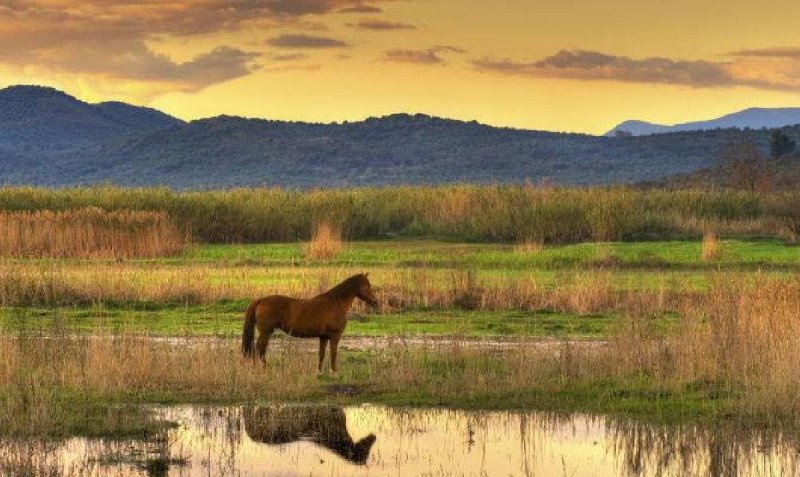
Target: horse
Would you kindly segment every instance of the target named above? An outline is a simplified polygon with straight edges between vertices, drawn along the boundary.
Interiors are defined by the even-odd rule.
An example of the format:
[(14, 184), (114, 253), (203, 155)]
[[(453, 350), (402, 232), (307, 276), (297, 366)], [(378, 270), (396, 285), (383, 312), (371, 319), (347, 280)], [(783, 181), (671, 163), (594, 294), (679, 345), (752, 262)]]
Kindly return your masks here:
[(275, 330), (279, 329), (291, 336), (305, 338), (319, 338), (319, 356), (318, 373), (322, 373), (322, 367), (325, 355), (326, 347), (330, 342), (330, 367), (332, 374), (336, 375), (338, 344), (346, 325), (346, 315), (356, 297), (374, 307), (378, 307), (378, 301), (373, 292), (367, 274), (359, 274), (350, 277), (326, 292), (309, 299), (298, 299), (280, 295), (267, 296), (253, 301), (245, 311), (242, 339), (242, 351), (245, 358), (250, 357), (255, 360), (255, 351), (253, 345), (256, 326), (259, 332), (256, 348), (262, 364), (266, 366), (265, 355), (270, 337)]
[(275, 405), (273, 406), (245, 407), (243, 413), (245, 431), (253, 441), (274, 445), (280, 445), (298, 441), (309, 441), (326, 448), (352, 463), (365, 465), (377, 436), (370, 434), (356, 443), (347, 430), (345, 413), (341, 407), (330, 405)]

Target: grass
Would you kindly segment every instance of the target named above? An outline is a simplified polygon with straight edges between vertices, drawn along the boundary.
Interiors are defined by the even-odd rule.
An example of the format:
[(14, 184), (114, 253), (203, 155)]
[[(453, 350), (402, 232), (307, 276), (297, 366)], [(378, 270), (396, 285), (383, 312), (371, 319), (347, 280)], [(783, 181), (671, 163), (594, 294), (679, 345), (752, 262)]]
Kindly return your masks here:
[[(532, 253), (515, 245), (451, 243), (431, 240), (364, 242), (354, 242), (334, 260), (326, 261), (326, 265), (403, 266), (498, 268), (509, 270), (537, 268), (552, 268), (604, 266), (612, 265), (637, 268), (714, 268), (718, 265), (734, 267), (768, 266), (800, 268), (800, 254), (797, 247), (775, 239), (721, 240), (726, 251), (713, 266), (700, 261), (702, 243), (696, 240), (688, 241), (588, 243), (542, 248)], [(196, 245), (177, 258), (163, 259), (172, 263), (191, 261), (275, 265), (313, 265), (315, 260), (305, 260), (300, 244), (283, 243), (279, 244), (251, 244), (229, 245), (208, 244)]]
[(717, 261), (722, 254), (720, 242), (716, 234), (710, 232), (706, 232), (703, 237), (701, 256), (701, 259), (706, 262)]
[(341, 253), (343, 248), (341, 232), (330, 224), (326, 222), (322, 222), (316, 226), (310, 242), (303, 247), (304, 257), (313, 260), (321, 260), (326, 261), (334, 258)]
[[(380, 314), (359, 314), (350, 319), (347, 326), (346, 337), (390, 337), (394, 338), (415, 337), (537, 337), (586, 339), (591, 338), (609, 338), (620, 318), (615, 314), (587, 314), (561, 313), (544, 310), (527, 312), (513, 310), (481, 312), (461, 310), (411, 310), (403, 312)], [(82, 307), (51, 309), (47, 308), (0, 308), (0, 327), (10, 332), (32, 331), (56, 334), (64, 332), (87, 334), (138, 334), (152, 336), (208, 336), (229, 338), (240, 337), (242, 329), (242, 311), (248, 304), (243, 301), (233, 301), (207, 306), (160, 306), (153, 309), (142, 309), (134, 307)], [(663, 329), (675, 318), (674, 317), (667, 315), (658, 318)]]
[(714, 230), (724, 236), (741, 235), (791, 238), (796, 235), (797, 212), (800, 195), (796, 192), (766, 193), (726, 190), (643, 190), (625, 187), (589, 188), (564, 188), (538, 187), (530, 185), (459, 185), (357, 188), (321, 190), (249, 189), (177, 192), (166, 188), (134, 189), (107, 187), (52, 189), (21, 187), (0, 187), (0, 209), (11, 212), (44, 210), (57, 211), (93, 207), (109, 211), (124, 210), (160, 211), (169, 215), (197, 241), (222, 243), (306, 240), (312, 236), (316, 224), (326, 222), (340, 230), (348, 241), (393, 237), (435, 236), (459, 241), (512, 243), (530, 240), (547, 244), (561, 244), (591, 241), (623, 241), (660, 239), (699, 238), (705, 230)]
[[(241, 363), (236, 341), (223, 340), (195, 346), (170, 344), (120, 330), (101, 329), (90, 336), (72, 334), (62, 321), (49, 329), (20, 327), (0, 332), (0, 396), (3, 401), (0, 426), (5, 429), (60, 429), (66, 417), (60, 416), (65, 396), (86, 395), (91, 402), (121, 403), (176, 402), (238, 402), (254, 400), (334, 400), (338, 402), (380, 402), (398, 404), (430, 404), (482, 408), (529, 408), (622, 413), (668, 419), (718, 419), (730, 416), (764, 424), (777, 421), (796, 422), (800, 414), (795, 397), (800, 389), (800, 370), (794, 358), (800, 350), (800, 325), (796, 320), (800, 302), (800, 281), (755, 276), (753, 281), (722, 277), (705, 296), (686, 297), (679, 304), (680, 314), (669, 319), (649, 314), (646, 307), (629, 311), (604, 330), (601, 323), (568, 317), (554, 324), (581, 323), (602, 328), (589, 328), (588, 333), (605, 333), (607, 345), (585, 347), (567, 339), (542, 348), (528, 341), (506, 350), (471, 348), (457, 340), (444, 344), (432, 342), (420, 347), (398, 346), (372, 351), (344, 351), (340, 377), (333, 382), (358, 389), (357, 396), (330, 396), (329, 379), (317, 380), (314, 376), (315, 353), (312, 347), (277, 347), (270, 351), (266, 371)], [(541, 333), (553, 333), (545, 320), (538, 320)], [(473, 324), (479, 327), (487, 323), (476, 318)], [(506, 325), (516, 317), (505, 316)]]
[(186, 234), (182, 233), (166, 213), (157, 211), (133, 211), (127, 210), (105, 211), (95, 207), (54, 212), (47, 210), (12, 212), (0, 212), (0, 255), (7, 257), (49, 257), (110, 258), (115, 259), (139, 257), (156, 257), (175, 254), (187, 247), (188, 243)]
[[(351, 243), (339, 256), (327, 262), (304, 259), (301, 243), (235, 246), (200, 245), (171, 258), (120, 261), (63, 259), (3, 260), (0, 269), (0, 430), (15, 435), (63, 435), (77, 432), (124, 433), (135, 425), (107, 423), (104, 412), (116, 405), (144, 403), (234, 403), (267, 400), (369, 402), (403, 405), (441, 405), (474, 408), (517, 408), (604, 412), (661, 420), (718, 420), (732, 418), (754, 423), (800, 422), (800, 410), (794, 397), (800, 389), (796, 357), (800, 340), (800, 287), (797, 248), (775, 240), (721, 240), (723, 252), (713, 264), (701, 261), (701, 241), (634, 243), (611, 242), (544, 247), (535, 251), (519, 250), (514, 243), (483, 245), (420, 241)], [(519, 337), (519, 346), (500, 350), (465, 346), (464, 340), (426, 341), (420, 346), (400, 345), (380, 350), (344, 351), (340, 377), (314, 377), (314, 346), (279, 346), (271, 350), (265, 371), (241, 363), (235, 340), (205, 340), (176, 346), (154, 336), (239, 336), (242, 310), (253, 297), (276, 293), (307, 297), (332, 286), (348, 275), (368, 270), (384, 307), (376, 314), (357, 307), (348, 327), (347, 336), (422, 337)], [(353, 395), (339, 395), (334, 390), (341, 384), (358, 391)], [(602, 346), (582, 346), (574, 340), (603, 340)]]

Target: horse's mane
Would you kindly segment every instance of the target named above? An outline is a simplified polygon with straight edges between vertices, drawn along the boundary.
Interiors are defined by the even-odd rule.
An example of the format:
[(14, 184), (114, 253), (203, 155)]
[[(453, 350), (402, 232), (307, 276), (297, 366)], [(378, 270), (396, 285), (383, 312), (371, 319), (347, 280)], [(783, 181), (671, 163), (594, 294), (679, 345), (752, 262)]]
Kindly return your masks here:
[(357, 274), (346, 279), (342, 282), (329, 290), (322, 294), (335, 298), (341, 298), (353, 296), (364, 279), (366, 275), (362, 274)]

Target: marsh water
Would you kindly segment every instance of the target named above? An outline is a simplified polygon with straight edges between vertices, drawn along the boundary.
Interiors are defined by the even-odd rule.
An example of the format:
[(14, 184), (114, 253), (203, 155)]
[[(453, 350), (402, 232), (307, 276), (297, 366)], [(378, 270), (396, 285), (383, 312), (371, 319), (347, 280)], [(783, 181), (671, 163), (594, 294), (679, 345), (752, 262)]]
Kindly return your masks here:
[(71, 438), (56, 441), (0, 440), (0, 474), (49, 475), (163, 475), (194, 476), (217, 475), (343, 476), (470, 475), (504, 476), (693, 475), (798, 475), (798, 442), (787, 433), (724, 425), (716, 427), (657, 425), (586, 415), (561, 415), (542, 413), (456, 411), (443, 409), (401, 409), (376, 406), (284, 405), (229, 407), (170, 407), (153, 409), (156, 418), (171, 423), (149, 440), (114, 440)]

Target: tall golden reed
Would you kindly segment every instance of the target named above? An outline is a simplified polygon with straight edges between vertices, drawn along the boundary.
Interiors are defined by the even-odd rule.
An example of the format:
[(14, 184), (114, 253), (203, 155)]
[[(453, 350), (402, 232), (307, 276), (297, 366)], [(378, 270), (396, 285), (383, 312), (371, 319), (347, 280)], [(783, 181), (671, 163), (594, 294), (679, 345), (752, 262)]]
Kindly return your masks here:
[(146, 258), (172, 255), (184, 249), (189, 243), (187, 234), (182, 232), (164, 211), (132, 211), (128, 210), (108, 211), (93, 207), (56, 212), (44, 210), (29, 212), (0, 212), (0, 256), (35, 258)]
[(305, 247), (305, 257), (314, 260), (329, 260), (334, 258), (342, 252), (343, 246), (341, 236), (341, 231), (327, 222), (321, 222), (315, 229), (310, 242)]
[(716, 234), (712, 232), (707, 232), (703, 234), (701, 257), (703, 261), (714, 261), (719, 259), (721, 255), (721, 248), (719, 240)]

